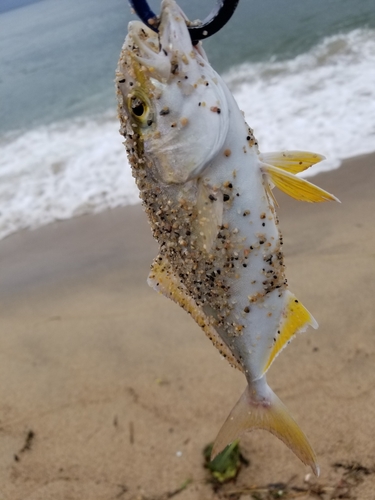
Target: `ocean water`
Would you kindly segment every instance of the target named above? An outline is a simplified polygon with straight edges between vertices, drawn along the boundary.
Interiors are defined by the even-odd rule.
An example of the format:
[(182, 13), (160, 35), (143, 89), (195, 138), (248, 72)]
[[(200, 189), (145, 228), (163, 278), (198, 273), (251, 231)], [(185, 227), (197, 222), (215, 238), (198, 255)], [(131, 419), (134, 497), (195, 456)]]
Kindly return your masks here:
[[(113, 79), (118, 57), (130, 19), (134, 18), (127, 3), (121, 0), (64, 0), (0, 0), (0, 238), (25, 228), (33, 228), (51, 222), (139, 201), (118, 130)], [(225, 78), (255, 132), (262, 151), (285, 149), (306, 149), (324, 154), (328, 159), (316, 166), (313, 173), (338, 167), (342, 159), (375, 150), (375, 6), (372, 0), (241, 0), (235, 15), (222, 31), (204, 43), (211, 63)], [(204, 18), (215, 4), (214, 0), (203, 2), (199, 0), (180, 0), (190, 18)], [(156, 12), (160, 3), (154, 0), (150, 3)]]

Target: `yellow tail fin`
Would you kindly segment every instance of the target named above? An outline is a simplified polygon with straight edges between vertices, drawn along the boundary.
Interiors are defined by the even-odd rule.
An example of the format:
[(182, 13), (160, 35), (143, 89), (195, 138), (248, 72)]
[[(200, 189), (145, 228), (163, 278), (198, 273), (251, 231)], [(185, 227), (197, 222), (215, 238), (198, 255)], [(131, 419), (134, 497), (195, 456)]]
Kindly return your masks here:
[(240, 437), (241, 434), (247, 430), (262, 429), (269, 431), (285, 443), (296, 455), (304, 464), (310, 466), (315, 475), (319, 475), (319, 467), (317, 463), (315, 454), (306, 437), (284, 405), (272, 390), (266, 384), (266, 392), (267, 396), (260, 401), (254, 401), (251, 393), (252, 389), (248, 386), (235, 406), (222, 427), (215, 441), (212, 452), (212, 459), (228, 445)]

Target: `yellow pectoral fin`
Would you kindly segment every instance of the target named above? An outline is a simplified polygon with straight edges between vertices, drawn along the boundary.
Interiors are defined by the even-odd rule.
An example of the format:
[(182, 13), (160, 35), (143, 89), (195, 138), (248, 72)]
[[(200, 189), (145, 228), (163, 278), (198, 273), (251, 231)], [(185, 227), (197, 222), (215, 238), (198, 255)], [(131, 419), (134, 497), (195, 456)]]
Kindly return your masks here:
[(277, 167), (270, 165), (262, 164), (262, 171), (269, 176), (271, 182), (285, 193), (297, 200), (315, 203), (327, 201), (339, 201), (335, 196), (307, 181)]
[(268, 200), (269, 205), (272, 205), (273, 203), (273, 206), (277, 207), (279, 206), (274, 194), (273, 191), (272, 192), (274, 186), (267, 180), (266, 180), (264, 184), (265, 189)]
[(285, 151), (281, 152), (276, 152), (262, 153), (260, 157), (263, 163), (279, 168), (292, 174), (297, 174), (309, 168), (315, 164), (325, 159), (325, 156), (314, 153), (302, 151)]
[(214, 327), (210, 324), (210, 320), (196, 303), (193, 298), (188, 295), (184, 285), (180, 281), (180, 280), (174, 273), (169, 263), (166, 258), (159, 255), (154, 261), (151, 267), (151, 271), (148, 278), (148, 284), (157, 291), (175, 302), (182, 307), (185, 311), (189, 313), (196, 322), (203, 330), (207, 336), (225, 359), (234, 367), (243, 372), (243, 368), (233, 355), (229, 348), (220, 337)]
[(311, 325), (315, 330), (318, 326), (316, 321), (306, 308), (298, 301), (294, 295), (290, 294), (289, 299), (285, 307), (282, 321), (276, 336), (276, 341), (274, 344), (268, 360), (264, 370), (264, 374), (266, 372), (276, 357), (287, 344), (297, 333), (305, 331), (308, 325)]

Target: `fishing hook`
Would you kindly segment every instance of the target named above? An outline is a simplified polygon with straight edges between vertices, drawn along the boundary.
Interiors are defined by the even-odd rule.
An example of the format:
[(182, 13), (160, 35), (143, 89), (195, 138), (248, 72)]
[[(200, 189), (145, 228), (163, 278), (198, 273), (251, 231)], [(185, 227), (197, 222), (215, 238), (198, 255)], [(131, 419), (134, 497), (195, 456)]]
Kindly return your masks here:
[[(217, 5), (209, 15), (200, 24), (188, 26), (188, 30), (194, 45), (200, 41), (218, 32), (229, 20), (232, 16), (240, 0), (217, 0)], [(143, 23), (145, 23), (148, 27), (157, 32), (158, 18), (150, 8), (146, 0), (129, 0), (132, 7)]]

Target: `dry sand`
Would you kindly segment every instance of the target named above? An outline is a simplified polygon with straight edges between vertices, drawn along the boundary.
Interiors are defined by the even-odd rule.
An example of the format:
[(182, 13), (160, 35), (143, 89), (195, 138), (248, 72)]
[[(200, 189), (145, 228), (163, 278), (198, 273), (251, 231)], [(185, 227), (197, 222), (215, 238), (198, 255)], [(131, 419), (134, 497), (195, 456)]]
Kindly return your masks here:
[[(277, 194), (290, 287), (321, 323), (318, 331), (299, 336), (274, 363), (269, 374), (269, 383), (290, 410), (309, 437), (317, 453), (322, 471), (319, 481), (303, 482), (309, 471), (279, 440), (259, 430), (245, 435), (240, 444), (251, 465), (242, 468), (237, 480), (214, 493), (203, 465), (202, 450), (214, 437), (245, 386), (244, 376), (227, 365), (189, 316), (168, 300), (147, 288), (148, 267), (157, 250), (140, 205), (59, 223), (31, 232), (25, 231), (0, 242), (0, 500), (59, 500), (164, 499), (168, 498), (208, 500), (214, 498), (251, 499), (249, 489), (259, 487), (256, 498), (272, 498), (269, 483), (287, 483), (288, 487), (277, 485), (278, 490), (289, 489), (281, 498), (318, 498), (309, 493), (291, 488), (321, 491), (321, 498), (375, 499), (375, 242), (374, 219), (375, 155), (348, 160), (340, 170), (317, 176), (313, 181), (337, 195), (343, 204), (306, 205)], [(180, 493), (176, 492), (188, 478), (191, 482)]]

